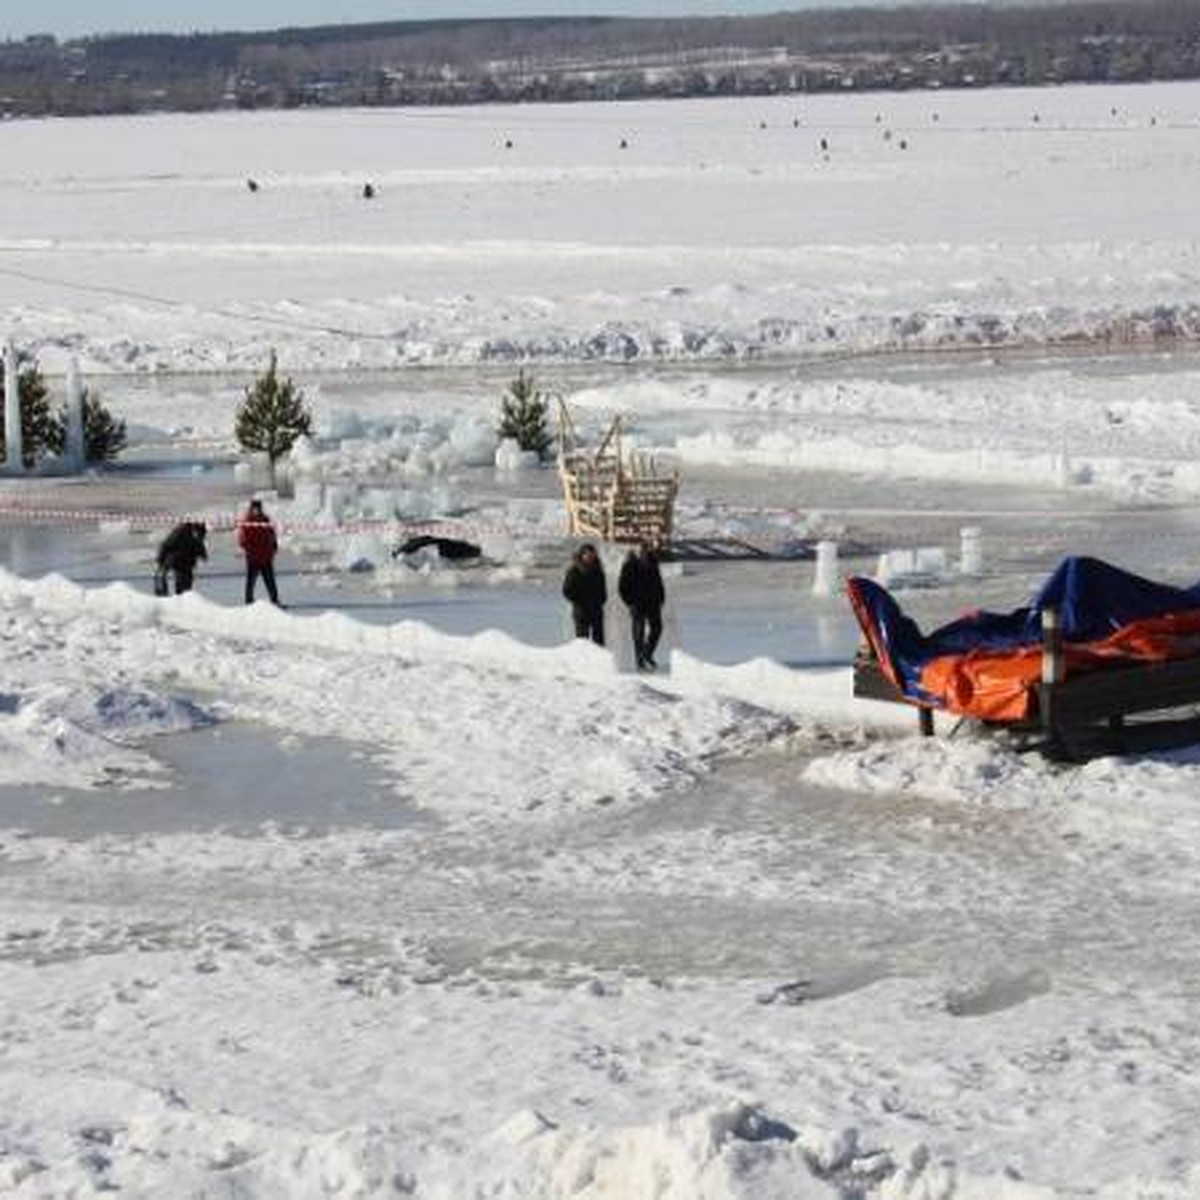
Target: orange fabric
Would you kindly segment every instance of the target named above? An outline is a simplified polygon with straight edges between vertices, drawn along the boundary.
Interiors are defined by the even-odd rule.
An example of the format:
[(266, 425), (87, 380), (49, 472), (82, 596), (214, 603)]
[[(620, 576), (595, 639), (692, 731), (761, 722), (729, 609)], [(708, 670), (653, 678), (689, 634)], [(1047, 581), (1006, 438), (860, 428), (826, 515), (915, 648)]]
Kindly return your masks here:
[(1031, 711), (1031, 688), (1041, 676), (1041, 651), (1039, 646), (1006, 653), (978, 652), (934, 658), (921, 671), (920, 687), (931, 695), (939, 698), (948, 710), (985, 720), (1014, 721), (1025, 719)]
[[(1035, 690), (1041, 678), (1042, 650), (1038, 644), (1007, 652), (982, 651), (934, 658), (921, 671), (920, 687), (931, 696), (938, 698), (947, 710), (985, 720), (1007, 722), (1029, 719), (1036, 707)], [(1064, 645), (1066, 677), (1126, 665), (1145, 664), (1200, 656), (1200, 609), (1132, 622), (1099, 642)]]

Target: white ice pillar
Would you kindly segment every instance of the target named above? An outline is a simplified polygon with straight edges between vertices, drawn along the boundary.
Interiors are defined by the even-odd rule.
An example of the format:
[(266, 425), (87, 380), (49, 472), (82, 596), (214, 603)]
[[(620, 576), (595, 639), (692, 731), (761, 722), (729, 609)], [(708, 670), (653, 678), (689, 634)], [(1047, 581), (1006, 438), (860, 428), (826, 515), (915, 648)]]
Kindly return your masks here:
[(960, 574), (967, 576), (978, 576), (982, 574), (983, 561), (982, 538), (982, 530), (978, 527), (962, 527), (960, 531)]
[(1061, 450), (1055, 461), (1057, 487), (1063, 489), (1070, 487), (1072, 480), (1072, 470), (1065, 438)]
[(5, 397), (5, 424), (6, 470), (11, 473), (20, 473), (24, 471), (19, 394), (19, 385), (17, 355), (15, 347), (10, 341), (4, 348)]
[(834, 594), (840, 586), (838, 563), (838, 545), (836, 541), (828, 540), (820, 540), (816, 547), (816, 562), (812, 593), (817, 596), (829, 596)]
[(67, 402), (66, 455), (69, 468), (73, 473), (83, 470), (85, 463), (85, 451), (83, 405), (83, 386), (77, 357), (72, 356), (68, 372), (67, 387), (68, 393)]

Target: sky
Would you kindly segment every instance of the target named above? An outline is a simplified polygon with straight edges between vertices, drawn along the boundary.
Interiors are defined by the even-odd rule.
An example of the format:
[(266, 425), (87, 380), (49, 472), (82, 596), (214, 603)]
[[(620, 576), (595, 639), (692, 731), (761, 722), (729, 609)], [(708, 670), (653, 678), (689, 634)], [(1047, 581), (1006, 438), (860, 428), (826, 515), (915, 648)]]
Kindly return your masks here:
[(735, 15), (845, 5), (855, 0), (165, 0), (4, 0), (0, 5), (0, 38), (19, 38), (35, 33), (51, 33), (61, 38), (108, 32), (177, 32), (256, 29), (375, 21), (463, 17), (562, 15), (696, 16)]

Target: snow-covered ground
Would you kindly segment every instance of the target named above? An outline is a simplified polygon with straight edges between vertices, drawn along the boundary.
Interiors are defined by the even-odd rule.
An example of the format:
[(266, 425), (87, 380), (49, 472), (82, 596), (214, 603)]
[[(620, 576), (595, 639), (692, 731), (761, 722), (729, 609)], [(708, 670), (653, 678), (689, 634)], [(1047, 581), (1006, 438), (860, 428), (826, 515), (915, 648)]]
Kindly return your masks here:
[[(622, 676), (590, 645), (531, 651), (491, 634), (463, 644), (422, 630), (225, 607), (6, 577), (0, 583), (6, 670), (0, 733), (9, 778), (42, 785), (28, 811), (77, 807), (76, 834), (9, 830), (0, 837), (5, 1021), (1, 1167), (14, 1195), (85, 1195), (115, 1186), (136, 1195), (415, 1195), (902, 1196), (1192, 1196), (1198, 1039), (1193, 921), (1198, 847), (1195, 755), (1061, 772), (986, 743), (893, 741), (870, 707), (851, 707), (846, 672), (800, 673), (762, 664), (722, 670), (683, 660), (661, 681)], [(290, 743), (335, 735), (375, 762), (394, 789), (347, 823), (339, 790), (297, 797), (293, 816), (238, 827), (235, 759), (219, 813), (172, 832), (154, 818), (155, 737), (216, 722), (255, 722)], [(106, 832), (102, 810), (130, 787), (147, 810), (143, 833)]]
[(1165, 86), (436, 110), (239, 114), (9, 123), (0, 130), (0, 248), (3, 252), (3, 324), (49, 350), (81, 349), (88, 364), (120, 370), (257, 368), (271, 343), (296, 368), (503, 360), (525, 355), (562, 359), (693, 359), (1108, 336), (1196, 329), (1198, 252), (1186, 206), (1200, 158), (1200, 86)]
[[(0, 324), (55, 372), (76, 352), (134, 432), (128, 466), (91, 479), (0, 480), (0, 1192), (20, 1197), (126, 1196), (931, 1200), (1175, 1200), (1200, 1196), (1199, 754), (1191, 751), (1063, 769), (968, 733), (922, 743), (905, 711), (850, 700), (845, 606), (812, 593), (809, 563), (694, 565), (669, 578), (675, 641), (667, 671), (641, 678), (592, 645), (561, 644), (561, 539), (553, 473), (488, 468), (496, 399), (521, 355), (598, 430), (615, 411), (636, 414), (633, 438), (683, 466), (682, 531), (743, 537), (780, 550), (799, 537), (836, 536), (861, 571), (885, 548), (944, 547), (950, 574), (903, 596), (922, 622), (1020, 602), (1061, 553), (1087, 551), (1174, 581), (1195, 578), (1199, 368), (1182, 342), (1154, 355), (1038, 347), (1048, 341), (1188, 330), (1200, 296), (1191, 199), (1200, 183), (1200, 87), (1185, 86), (459, 111), (258, 114), (0, 125)], [(272, 345), (312, 398), (320, 436), (305, 456), (295, 499), (270, 502), (283, 527), (286, 612), (237, 606), (237, 561), (222, 525), (242, 495), (227, 466), (233, 405)], [(213, 520), (213, 556), (193, 597), (157, 602), (144, 589), (157, 521), (188, 511)], [(438, 518), (485, 542), (491, 562), (471, 574), (390, 565), (385, 541), (405, 521)], [(961, 526), (983, 529), (984, 574), (954, 574)], [(979, 343), (969, 359), (915, 352)], [(986, 348), (1007, 339), (1034, 344), (1023, 356)]]

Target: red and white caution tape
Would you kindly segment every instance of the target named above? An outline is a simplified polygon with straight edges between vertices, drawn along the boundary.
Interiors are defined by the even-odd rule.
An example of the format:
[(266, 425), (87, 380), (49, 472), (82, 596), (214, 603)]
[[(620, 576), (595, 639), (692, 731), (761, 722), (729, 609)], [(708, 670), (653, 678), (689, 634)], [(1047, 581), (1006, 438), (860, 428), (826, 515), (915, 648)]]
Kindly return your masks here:
[[(125, 526), (131, 529), (169, 528), (185, 520), (203, 521), (209, 529), (219, 532), (232, 532), (236, 527), (241, 515), (198, 510), (182, 512), (55, 508), (10, 503), (0, 505), (0, 524), (19, 524), (74, 526)], [(292, 520), (282, 519), (274, 522), (280, 533), (296, 535), (341, 535), (366, 532), (398, 532), (445, 533), (452, 536), (464, 533), (512, 533), (507, 528), (474, 525), (453, 519), (413, 520), (394, 518), (357, 518), (338, 522), (325, 519)]]

